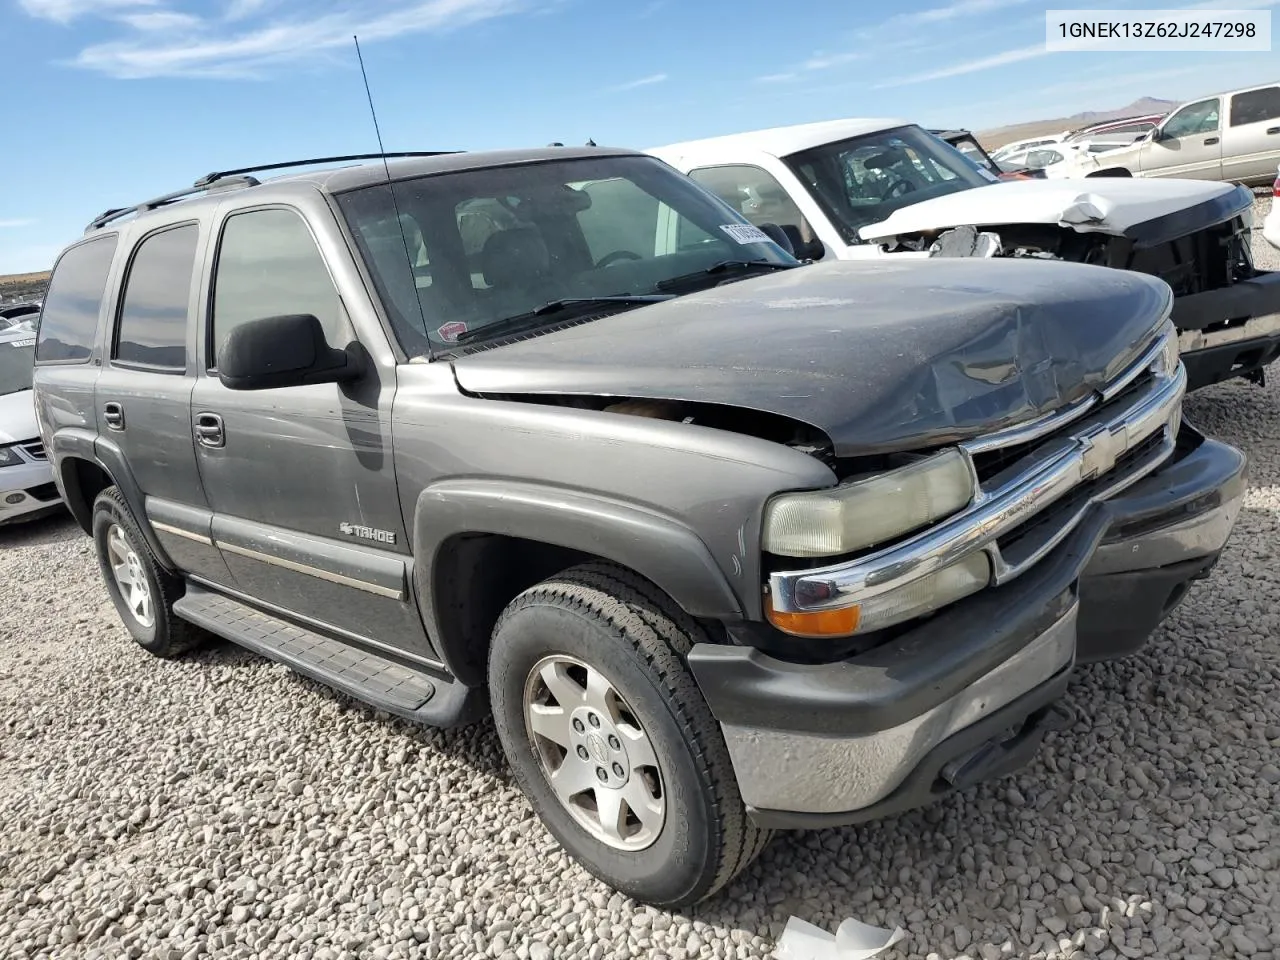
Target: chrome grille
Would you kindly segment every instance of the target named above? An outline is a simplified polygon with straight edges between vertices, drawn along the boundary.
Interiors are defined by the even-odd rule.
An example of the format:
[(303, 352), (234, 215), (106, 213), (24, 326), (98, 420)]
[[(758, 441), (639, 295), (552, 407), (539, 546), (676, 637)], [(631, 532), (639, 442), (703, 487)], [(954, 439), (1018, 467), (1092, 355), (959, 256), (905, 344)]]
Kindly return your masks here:
[(47, 455), (43, 443), (39, 440), (32, 440), (18, 445), (28, 457), (34, 460), (41, 461), (47, 460)]
[(776, 572), (769, 577), (773, 608), (782, 611), (831, 609), (846, 606), (897, 589), (981, 550), (991, 561), (991, 584), (1011, 581), (1042, 558), (1080, 523), (1090, 505), (1119, 493), (1155, 469), (1172, 454), (1180, 424), (1187, 374), (1178, 359), (1176, 335), (1172, 324), (1167, 322), (1138, 359), (1102, 388), (1066, 407), (1036, 420), (959, 444), (972, 461), (975, 492), (969, 507), (901, 541), (833, 567)]

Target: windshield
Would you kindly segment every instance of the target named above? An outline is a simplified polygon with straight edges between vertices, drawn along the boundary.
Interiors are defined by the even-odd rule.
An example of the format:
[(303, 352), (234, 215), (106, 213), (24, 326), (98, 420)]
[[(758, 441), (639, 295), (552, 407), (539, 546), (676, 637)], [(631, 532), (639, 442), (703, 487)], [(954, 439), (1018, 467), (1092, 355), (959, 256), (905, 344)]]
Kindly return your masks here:
[[(342, 194), (337, 201), (369, 268), (401, 345), (410, 356), (455, 351), (458, 338), (470, 343), (485, 337), (484, 327), (560, 301), (682, 293), (725, 281), (727, 271), (702, 272), (727, 262), (760, 261), (765, 265), (794, 265), (798, 262), (719, 199), (653, 157), (603, 156), (474, 169), (396, 182), (394, 197), (385, 183)], [(596, 312), (635, 308), (643, 302), (600, 304)], [(535, 322), (550, 325), (558, 320), (553, 310)], [(495, 326), (495, 336), (510, 325)], [(755, 267), (738, 267), (748, 275)]]
[(35, 338), (31, 336), (12, 339), (0, 339), (0, 396), (32, 388)]
[(859, 228), (882, 221), (898, 209), (933, 198), (994, 182), (955, 149), (918, 127), (907, 126), (827, 144), (787, 157), (786, 161), (832, 221), (848, 244), (860, 243)]

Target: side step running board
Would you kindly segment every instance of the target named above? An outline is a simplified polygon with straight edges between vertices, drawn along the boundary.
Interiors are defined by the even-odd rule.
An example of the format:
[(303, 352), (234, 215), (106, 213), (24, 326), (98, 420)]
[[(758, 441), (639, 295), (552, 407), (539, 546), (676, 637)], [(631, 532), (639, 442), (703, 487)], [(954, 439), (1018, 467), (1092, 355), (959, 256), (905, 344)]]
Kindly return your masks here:
[(464, 686), (448, 676), (405, 665), (380, 654), (326, 636), (254, 608), (246, 603), (188, 583), (185, 595), (174, 603), (174, 612), (183, 619), (214, 634), (291, 668), (297, 672), (334, 688), (379, 710), (432, 726), (449, 727), (477, 720), (485, 708), (483, 693)]

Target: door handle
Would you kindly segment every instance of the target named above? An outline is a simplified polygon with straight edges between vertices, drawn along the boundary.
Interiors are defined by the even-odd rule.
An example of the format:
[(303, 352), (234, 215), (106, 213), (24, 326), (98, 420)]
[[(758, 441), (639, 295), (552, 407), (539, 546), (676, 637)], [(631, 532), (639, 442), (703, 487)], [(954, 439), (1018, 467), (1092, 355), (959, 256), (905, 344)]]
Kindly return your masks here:
[(1214, 145), (1219, 143), (1219, 137), (1208, 137), (1203, 141), (1204, 145)]
[(222, 419), (219, 415), (211, 413), (199, 413), (195, 418), (194, 426), (196, 438), (199, 443), (208, 447), (222, 447), (225, 443), (224, 425)]
[(123, 408), (121, 403), (112, 401), (106, 402), (103, 406), (103, 418), (109, 429), (116, 431), (123, 431), (125, 428), (125, 421)]
[(1280, 126), (1274, 126), (1265, 130), (1266, 134), (1271, 135), (1280, 134)]

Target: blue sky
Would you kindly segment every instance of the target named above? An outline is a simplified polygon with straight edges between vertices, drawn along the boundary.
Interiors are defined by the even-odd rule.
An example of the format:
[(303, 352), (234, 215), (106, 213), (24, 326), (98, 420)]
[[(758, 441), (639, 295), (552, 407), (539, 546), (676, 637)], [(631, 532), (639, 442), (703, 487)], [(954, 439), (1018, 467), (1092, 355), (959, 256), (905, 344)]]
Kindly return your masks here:
[(1117, 0), (1038, 3), (1027, 0), (921, 0), (911, 3), (823, 0), (781, 4), (770, 0), (288, 0), (0, 0), (0, 47), (5, 53), (0, 105), (13, 143), (0, 142), (0, 274), (41, 269), (100, 211), (185, 186), (209, 170), (311, 156), (377, 149), (350, 37), (359, 33), (387, 149), (468, 149), (584, 142), (640, 147), (758, 127), (850, 116), (901, 116), (924, 124), (979, 127), (1121, 106), (1142, 95), (1178, 99), (1280, 77), (1280, 55), (1269, 53), (1045, 53), (1044, 10), (1052, 8), (1270, 8), (1280, 0)]

